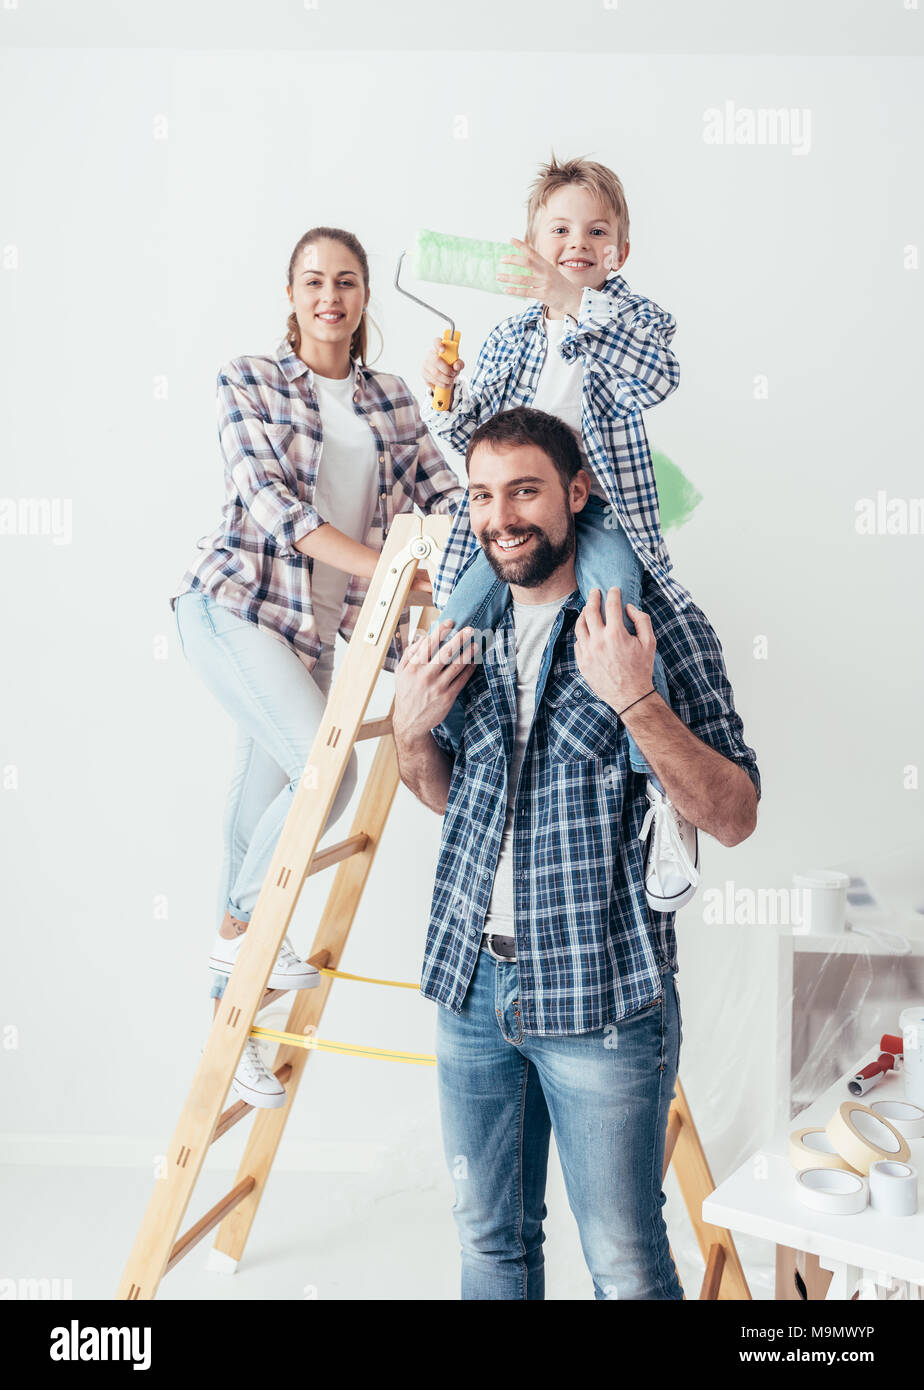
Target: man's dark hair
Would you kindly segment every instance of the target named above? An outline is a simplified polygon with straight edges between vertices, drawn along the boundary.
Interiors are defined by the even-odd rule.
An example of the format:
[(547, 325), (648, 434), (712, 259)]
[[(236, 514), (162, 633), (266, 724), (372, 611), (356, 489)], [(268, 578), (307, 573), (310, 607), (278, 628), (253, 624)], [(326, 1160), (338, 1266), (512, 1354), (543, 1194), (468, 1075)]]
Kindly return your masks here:
[(560, 475), (565, 495), (576, 473), (583, 465), (574, 432), (562, 420), (546, 412), (528, 407), (518, 407), (496, 414), (478, 427), (469, 440), (465, 457), (467, 475), (473, 451), (479, 444), (486, 443), (502, 448), (533, 445), (543, 450), (554, 464)]

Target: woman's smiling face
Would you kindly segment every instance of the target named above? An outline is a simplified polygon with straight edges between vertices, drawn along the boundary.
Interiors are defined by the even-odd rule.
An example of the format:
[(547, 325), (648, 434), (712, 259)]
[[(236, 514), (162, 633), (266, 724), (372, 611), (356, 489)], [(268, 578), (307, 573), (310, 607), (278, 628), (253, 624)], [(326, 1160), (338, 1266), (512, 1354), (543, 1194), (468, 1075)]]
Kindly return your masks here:
[(291, 286), (287, 286), (287, 293), (295, 311), (303, 346), (310, 342), (329, 345), (343, 343), (349, 344), (359, 324), (369, 296), (358, 260), (340, 241), (323, 238), (302, 248), (295, 267)]

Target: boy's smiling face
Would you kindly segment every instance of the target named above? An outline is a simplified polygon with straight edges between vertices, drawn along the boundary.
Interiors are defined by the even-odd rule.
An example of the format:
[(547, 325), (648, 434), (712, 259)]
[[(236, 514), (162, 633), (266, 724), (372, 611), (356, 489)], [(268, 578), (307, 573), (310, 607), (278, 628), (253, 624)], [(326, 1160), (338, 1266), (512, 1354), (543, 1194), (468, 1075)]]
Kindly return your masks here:
[(599, 201), (595, 195), (580, 185), (570, 184), (554, 192), (538, 212), (530, 241), (538, 253), (557, 267), (561, 274), (575, 285), (599, 289), (612, 271), (618, 271), (630, 253), (628, 240), (620, 256), (618, 249), (618, 221), (613, 211)]

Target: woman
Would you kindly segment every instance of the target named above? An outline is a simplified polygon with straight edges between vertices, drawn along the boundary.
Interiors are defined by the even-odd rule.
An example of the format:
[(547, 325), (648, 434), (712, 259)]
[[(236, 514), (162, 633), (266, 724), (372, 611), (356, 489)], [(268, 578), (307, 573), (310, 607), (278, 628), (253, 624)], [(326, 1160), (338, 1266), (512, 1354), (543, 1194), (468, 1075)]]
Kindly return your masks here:
[[(286, 291), (292, 307), (285, 336), (271, 356), (236, 357), (217, 375), (219, 434), (226, 472), (222, 522), (196, 544), (200, 552), (171, 598), (184, 655), (239, 727), (236, 756), (224, 820), (224, 853), (217, 912), (220, 926), (209, 963), (217, 975), (210, 995), (218, 1006), (324, 713), (331, 681), (336, 633), (349, 640), (393, 516), (414, 510), (454, 514), (464, 493), (421, 421), (417, 403), (403, 379), (366, 367), (369, 278), (367, 256), (355, 236), (338, 228), (315, 227), (300, 239), (290, 258)], [(271, 1108), (285, 1104), (285, 1090), (263, 1063), (258, 1043), (248, 1040), (232, 1086), (237, 1094), (254, 1106)], [(320, 983), (319, 970), (299, 959), (286, 938), (268, 982), (268, 989), (308, 989)], [(356, 785), (357, 761), (353, 751), (324, 830), (340, 819)], [(383, 662), (393, 672), (410, 637), (407, 608)], [(424, 594), (433, 592), (423, 572), (415, 584)]]

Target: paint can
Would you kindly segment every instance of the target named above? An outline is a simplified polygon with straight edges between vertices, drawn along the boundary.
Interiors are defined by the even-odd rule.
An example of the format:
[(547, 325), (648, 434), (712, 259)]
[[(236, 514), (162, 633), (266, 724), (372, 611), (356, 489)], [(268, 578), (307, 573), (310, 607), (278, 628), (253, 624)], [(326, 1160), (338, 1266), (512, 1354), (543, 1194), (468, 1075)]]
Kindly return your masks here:
[(844, 933), (846, 920), (846, 895), (850, 880), (848, 875), (838, 871), (821, 869), (793, 875), (793, 885), (799, 892), (801, 903), (801, 925), (797, 934), (830, 935)]
[(905, 1099), (913, 1104), (924, 1107), (924, 1003), (905, 1008), (900, 1015), (899, 1022), (902, 1030), (904, 1065), (903, 1070)]

